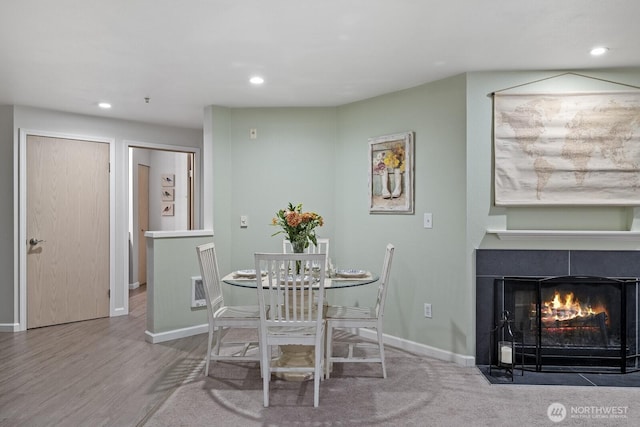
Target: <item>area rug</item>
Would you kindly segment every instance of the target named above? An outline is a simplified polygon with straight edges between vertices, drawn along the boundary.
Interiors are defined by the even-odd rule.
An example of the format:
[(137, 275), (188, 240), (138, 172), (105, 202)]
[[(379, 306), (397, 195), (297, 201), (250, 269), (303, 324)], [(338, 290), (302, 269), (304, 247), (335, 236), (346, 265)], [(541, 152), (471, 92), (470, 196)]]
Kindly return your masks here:
[(604, 420), (609, 425), (638, 425), (640, 421), (640, 389), (634, 388), (579, 386), (550, 386), (514, 384), (492, 385), (477, 367), (465, 367), (387, 347), (387, 379), (382, 378), (379, 364), (336, 364), (331, 378), (322, 382), (320, 388), (320, 407), (313, 408), (313, 382), (292, 382), (272, 380), (270, 392), (270, 407), (263, 407), (262, 383), (258, 363), (213, 363), (207, 378), (199, 370), (144, 421), (146, 426), (262, 426), (447, 426), (512, 426), (516, 425), (539, 426), (553, 425), (563, 415), (562, 425), (602, 425)]

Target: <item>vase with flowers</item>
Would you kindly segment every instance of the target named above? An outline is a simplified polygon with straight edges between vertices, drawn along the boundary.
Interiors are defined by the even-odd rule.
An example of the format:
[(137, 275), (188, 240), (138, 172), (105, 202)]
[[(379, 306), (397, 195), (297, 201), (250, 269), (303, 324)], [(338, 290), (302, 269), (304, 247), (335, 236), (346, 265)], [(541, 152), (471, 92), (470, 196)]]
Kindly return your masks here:
[[(323, 217), (314, 212), (302, 212), (302, 203), (295, 205), (289, 203), (286, 209), (280, 209), (272, 220), (272, 226), (280, 226), (280, 230), (271, 235), (274, 236), (281, 234), (286, 235), (292, 246), (294, 253), (303, 253), (310, 243), (317, 245), (316, 227), (323, 226)], [(298, 261), (297, 266), (298, 271), (300, 267)]]
[(292, 245), (294, 253), (302, 253), (309, 246), (310, 242), (317, 246), (317, 240), (315, 228), (323, 225), (323, 217), (314, 212), (302, 212), (302, 203), (295, 205), (289, 203), (287, 208), (279, 210), (276, 215), (272, 220), (272, 225), (282, 228), (271, 236), (285, 234)]

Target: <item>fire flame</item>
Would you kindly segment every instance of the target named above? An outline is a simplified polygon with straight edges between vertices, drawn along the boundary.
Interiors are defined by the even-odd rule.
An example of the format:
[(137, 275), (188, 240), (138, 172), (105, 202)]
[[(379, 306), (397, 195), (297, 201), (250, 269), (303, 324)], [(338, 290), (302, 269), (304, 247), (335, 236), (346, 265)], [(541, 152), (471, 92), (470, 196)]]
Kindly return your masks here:
[(573, 292), (569, 292), (562, 296), (556, 289), (552, 300), (544, 302), (541, 311), (542, 320), (546, 322), (557, 321), (565, 321), (577, 318), (591, 316), (604, 312), (608, 315), (606, 308), (600, 305), (596, 306), (586, 305), (582, 305), (578, 299), (574, 296)]

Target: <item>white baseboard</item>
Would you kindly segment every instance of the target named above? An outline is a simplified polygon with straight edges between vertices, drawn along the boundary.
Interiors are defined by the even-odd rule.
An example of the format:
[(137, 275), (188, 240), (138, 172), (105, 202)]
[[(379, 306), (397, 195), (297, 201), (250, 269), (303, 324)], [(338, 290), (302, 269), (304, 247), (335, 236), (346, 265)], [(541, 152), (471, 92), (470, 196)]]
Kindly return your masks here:
[(20, 330), (19, 327), (19, 323), (0, 323), (0, 332), (17, 332)]
[(145, 340), (153, 344), (159, 343), (176, 339), (183, 338), (195, 335), (204, 333), (208, 333), (208, 323), (206, 324), (197, 325), (185, 328), (178, 329), (157, 333), (153, 333), (149, 331), (145, 331)]
[[(471, 367), (475, 366), (475, 357), (453, 353), (448, 351), (429, 346), (411, 341), (385, 334), (383, 334), (383, 339), (385, 344), (417, 354), (427, 356), (457, 364), (466, 367)], [(377, 336), (375, 330), (373, 330), (362, 328), (359, 333), (363, 337), (377, 341)]]
[(114, 317), (126, 315), (128, 314), (128, 311), (125, 310), (124, 307), (119, 307), (121, 308), (116, 308), (112, 311), (111, 316), (112, 317)]
[(137, 282), (131, 283), (129, 285), (129, 290), (132, 290), (136, 289), (140, 287), (140, 285), (139, 281), (135, 281)]
[[(384, 343), (394, 347), (408, 351), (417, 354), (435, 358), (441, 360), (455, 363), (460, 366), (469, 367), (475, 366), (475, 357), (464, 355), (454, 353), (433, 347), (411, 341), (384, 334)], [(145, 340), (153, 344), (172, 340), (191, 336), (208, 332), (208, 323), (195, 326), (167, 331), (155, 334), (145, 330)], [(377, 336), (374, 330), (362, 328), (359, 334), (368, 339), (377, 340)]]

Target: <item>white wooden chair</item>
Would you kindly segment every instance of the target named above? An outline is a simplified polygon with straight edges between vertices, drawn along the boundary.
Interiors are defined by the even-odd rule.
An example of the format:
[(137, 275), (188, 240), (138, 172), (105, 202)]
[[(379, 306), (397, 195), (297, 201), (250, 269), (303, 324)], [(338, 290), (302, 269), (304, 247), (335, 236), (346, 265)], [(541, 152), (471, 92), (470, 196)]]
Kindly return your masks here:
[[(325, 271), (329, 272), (329, 249), (330, 247), (328, 238), (316, 238), (317, 246), (310, 242), (309, 246), (306, 249), (305, 253), (322, 253), (326, 254), (325, 267)], [(293, 248), (291, 242), (287, 239), (283, 239), (283, 253), (293, 253)]]
[[(324, 356), (325, 324), (323, 318), (324, 286), (325, 272), (321, 270), (318, 281), (304, 273), (315, 263), (324, 264), (326, 254), (288, 253), (255, 253), (255, 268), (257, 273), (264, 275), (263, 286), (258, 286), (258, 297), (260, 309), (260, 334), (262, 359), (261, 364), (263, 374), (264, 407), (269, 407), (269, 387), (272, 373), (308, 373), (314, 375), (314, 408), (319, 405), (319, 386), (324, 373)], [(283, 345), (313, 346), (314, 362), (313, 366), (290, 366), (271, 363), (272, 346), (281, 346)]]
[[(244, 361), (249, 360), (260, 361), (259, 336), (257, 342), (233, 341), (222, 342), (224, 337), (230, 328), (253, 328), (258, 329), (260, 320), (258, 305), (242, 306), (225, 306), (223, 297), (214, 243), (202, 244), (196, 248), (206, 297), (208, 318), (208, 345), (205, 369), (205, 375), (208, 375), (210, 360), (223, 360)], [(219, 350), (223, 346), (237, 346), (242, 345), (242, 349), (231, 354), (221, 355)], [(212, 351), (213, 336), (216, 335), (215, 346)], [(246, 354), (250, 350), (256, 354)], [(257, 347), (258, 351), (252, 351)]]
[[(325, 317), (327, 325), (326, 366), (326, 378), (330, 378), (330, 374), (333, 362), (363, 362), (370, 363), (377, 362), (382, 364), (383, 379), (387, 377), (385, 363), (383, 339), (383, 317), (389, 278), (391, 264), (395, 247), (391, 244), (387, 244), (378, 290), (376, 303), (374, 307), (332, 306), (328, 306)], [(360, 328), (375, 328), (377, 332), (378, 357), (357, 357), (353, 355), (353, 349), (356, 344), (363, 344), (363, 341), (354, 340), (348, 341), (348, 353), (346, 357), (338, 357), (333, 355), (333, 332), (334, 328), (351, 328), (356, 330)]]

